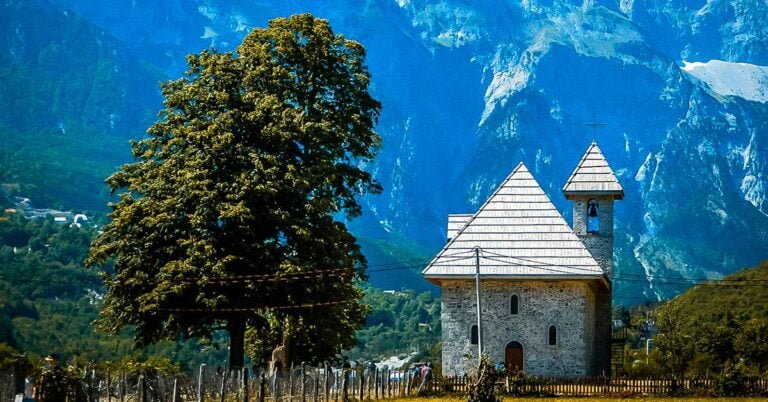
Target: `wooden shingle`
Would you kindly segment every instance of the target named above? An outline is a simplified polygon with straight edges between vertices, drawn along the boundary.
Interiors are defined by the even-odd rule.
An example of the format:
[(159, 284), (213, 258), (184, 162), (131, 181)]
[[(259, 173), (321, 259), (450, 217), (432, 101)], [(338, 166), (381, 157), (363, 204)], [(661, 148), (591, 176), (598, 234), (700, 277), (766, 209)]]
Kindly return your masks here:
[(624, 194), (623, 189), (596, 142), (592, 142), (579, 163), (564, 186), (563, 191), (565, 195), (568, 199), (581, 194), (606, 195), (611, 196), (615, 199), (623, 199)]
[(480, 272), (485, 277), (514, 278), (524, 279), (529, 278), (578, 279), (599, 278), (605, 275), (595, 260), (557, 210), (523, 163), (520, 163), (474, 215), (450, 215), (449, 220), (449, 242), (422, 272), (426, 279), (432, 280), (473, 277), (476, 264), (474, 249), (480, 246)]

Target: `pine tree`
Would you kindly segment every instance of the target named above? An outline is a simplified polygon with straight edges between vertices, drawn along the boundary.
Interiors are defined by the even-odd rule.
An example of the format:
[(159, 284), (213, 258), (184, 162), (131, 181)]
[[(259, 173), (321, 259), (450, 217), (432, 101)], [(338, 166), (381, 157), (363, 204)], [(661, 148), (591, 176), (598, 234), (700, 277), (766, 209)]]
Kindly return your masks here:
[(135, 330), (137, 346), (180, 337), (209, 337), (214, 329), (226, 329), (230, 337), (230, 368), (243, 367), (244, 331), (258, 338), (255, 342), (276, 342), (271, 335), (289, 321), (292, 331), (311, 331), (314, 327), (332, 328), (335, 336), (301, 338), (313, 355), (301, 357), (307, 361), (327, 358), (354, 344), (354, 331), (364, 323), (366, 308), (361, 303), (364, 256), (340, 217), (354, 218), (362, 213), (357, 197), (382, 191), (378, 183), (362, 167), (373, 160), (381, 142), (374, 129), (381, 105), (369, 93), (370, 76), (364, 63), (365, 53), (362, 45), (334, 33), (326, 21), (304, 14), (270, 21), (267, 28), (253, 30), (234, 52), (205, 51), (188, 57), (188, 69), (182, 78), (162, 84), (164, 103), (157, 122), (148, 131), (148, 138), (131, 144), (135, 162), (123, 166), (107, 180), (113, 193), (119, 193), (119, 200), (111, 205), (111, 221), (93, 243), (87, 263), (92, 266), (114, 265), (104, 279), (108, 290), (97, 326), (108, 333), (116, 333), (127, 327)]

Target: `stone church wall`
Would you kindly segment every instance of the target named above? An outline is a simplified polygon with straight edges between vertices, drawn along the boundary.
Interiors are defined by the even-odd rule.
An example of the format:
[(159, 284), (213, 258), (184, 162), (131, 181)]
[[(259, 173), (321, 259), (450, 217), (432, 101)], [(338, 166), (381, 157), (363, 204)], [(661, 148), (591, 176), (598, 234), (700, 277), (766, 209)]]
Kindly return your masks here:
[[(609, 277), (612, 277), (613, 244), (613, 198), (606, 196), (586, 196), (582, 197), (574, 197), (573, 202), (573, 231), (583, 242), (601, 268), (607, 273)], [(587, 233), (587, 204), (590, 199), (595, 199), (598, 203), (598, 217), (600, 224), (599, 232), (595, 234)]]
[[(483, 280), (482, 285), (483, 341), (484, 349), (494, 362), (503, 362), (505, 358), (505, 346), (515, 340), (523, 345), (524, 371), (534, 375), (583, 376), (592, 371), (586, 354), (594, 348), (593, 333), (587, 331), (588, 320), (594, 319), (595, 305), (589, 306), (596, 298), (588, 296), (592, 292), (585, 281), (517, 281)], [(475, 281), (445, 281), (442, 285), (443, 374), (448, 375), (464, 375), (477, 358), (477, 345), (470, 344), (471, 328), (476, 324)], [(555, 347), (548, 344), (548, 331), (551, 324), (557, 327), (558, 343)], [(514, 293), (519, 296), (519, 314), (512, 315), (510, 309), (510, 298)], [(470, 355), (472, 360), (468, 361), (464, 355)]]

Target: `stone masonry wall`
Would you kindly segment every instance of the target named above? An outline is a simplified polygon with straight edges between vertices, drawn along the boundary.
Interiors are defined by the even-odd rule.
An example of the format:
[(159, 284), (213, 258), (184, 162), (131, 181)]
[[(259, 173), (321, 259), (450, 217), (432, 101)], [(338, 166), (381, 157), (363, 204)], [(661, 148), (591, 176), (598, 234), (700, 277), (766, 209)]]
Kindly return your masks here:
[[(578, 236), (597, 262), (611, 280), (613, 276), (613, 199), (607, 196), (586, 196), (573, 198), (573, 231)], [(600, 286), (592, 286), (591, 294), (594, 295), (594, 309), (593, 322), (590, 326), (594, 332), (590, 349), (589, 372), (593, 375), (610, 374), (610, 356), (612, 297), (610, 287)], [(587, 233), (587, 204), (590, 199), (598, 200), (598, 217), (600, 226), (597, 234)]]
[(612, 298), (611, 289), (601, 285), (595, 284), (593, 288), (596, 300), (595, 305), (596, 314), (594, 326), (595, 330), (592, 375), (610, 375), (611, 369), (611, 349), (612, 327)]
[[(573, 199), (573, 231), (580, 238), (597, 262), (610, 278), (612, 278), (613, 248), (613, 198), (605, 196), (586, 196)], [(587, 204), (590, 199), (594, 199), (598, 201), (598, 216), (600, 225), (598, 234), (593, 234), (587, 233)]]
[[(484, 351), (496, 362), (504, 361), (505, 348), (508, 343), (518, 340), (523, 346), (524, 372), (535, 375), (584, 376), (591, 371), (588, 365), (587, 353), (593, 348), (593, 331), (587, 331), (588, 320), (594, 319), (587, 311), (595, 306), (588, 306), (591, 292), (587, 283), (580, 281), (519, 281), (483, 280), (482, 285), (482, 306)], [(473, 281), (445, 281), (442, 285), (442, 340), (443, 374), (448, 375), (464, 375), (477, 358), (477, 345), (471, 345), (471, 326), (476, 324), (475, 286)], [(555, 347), (548, 345), (548, 330), (551, 324), (557, 327), (558, 343)], [(512, 315), (510, 309), (510, 299), (513, 294), (519, 295), (519, 314)], [(465, 359), (464, 355), (470, 355), (472, 360)]]

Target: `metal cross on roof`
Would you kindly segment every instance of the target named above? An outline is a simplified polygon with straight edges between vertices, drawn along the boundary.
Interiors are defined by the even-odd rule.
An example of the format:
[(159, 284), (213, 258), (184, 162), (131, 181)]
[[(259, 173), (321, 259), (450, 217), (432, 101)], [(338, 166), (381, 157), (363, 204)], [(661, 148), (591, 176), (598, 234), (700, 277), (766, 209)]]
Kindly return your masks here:
[(593, 113), (593, 117), (592, 122), (584, 123), (582, 123), (583, 126), (587, 126), (592, 128), (593, 134), (593, 140), (597, 139), (596, 138), (596, 129), (599, 127), (605, 126), (609, 125), (607, 123), (597, 122), (596, 115), (596, 113)]

